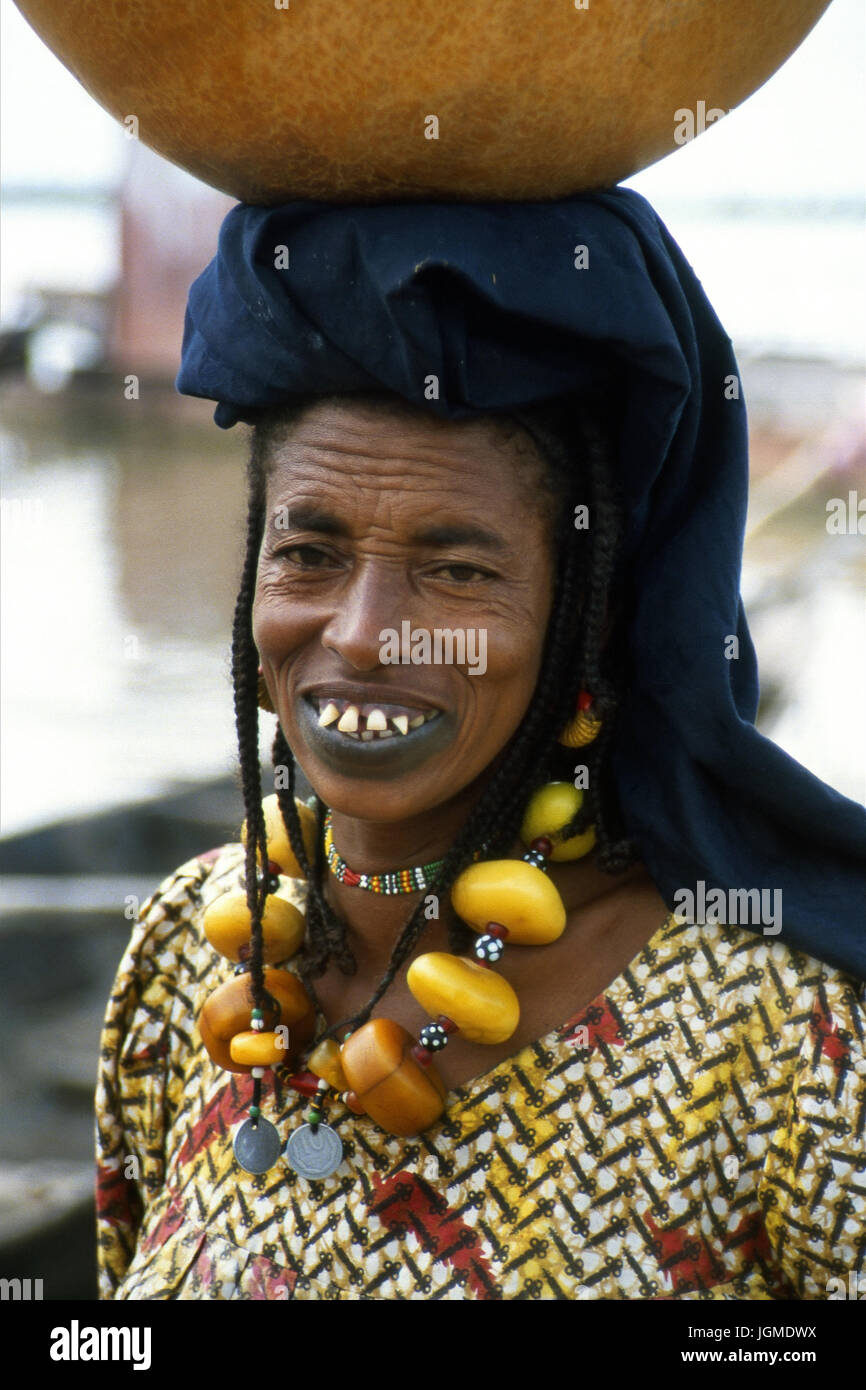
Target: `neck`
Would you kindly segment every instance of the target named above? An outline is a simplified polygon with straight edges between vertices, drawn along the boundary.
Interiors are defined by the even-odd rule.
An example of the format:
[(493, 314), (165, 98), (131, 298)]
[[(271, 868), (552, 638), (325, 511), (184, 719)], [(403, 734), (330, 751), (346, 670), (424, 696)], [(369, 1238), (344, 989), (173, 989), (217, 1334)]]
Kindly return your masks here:
[[(353, 871), (372, 874), (424, 865), (444, 858), (461, 834), (488, 781), (491, 772), (444, 803), (397, 822), (374, 822), (332, 811), (333, 842), (340, 856)], [(388, 961), (396, 939), (427, 891), (390, 895), (379, 894), (340, 882), (326, 868), (323, 886), (328, 903), (347, 926), (347, 939), (360, 969), (380, 975)], [(425, 949), (447, 949), (447, 932), (450, 904), (446, 901), (439, 903), (439, 917), (430, 919), (424, 933)]]
[(334, 842), (339, 854), (353, 870), (370, 874), (422, 865), (443, 858), (459, 836), (486, 786), (486, 778), (475, 782), (447, 801), (399, 821), (377, 822), (362, 819), (334, 810), (332, 816)]
[[(399, 823), (368, 822), (334, 811), (332, 818), (335, 847), (351, 869), (369, 874), (422, 865), (444, 857), (464, 828), (467, 819), (483, 791), (483, 786), (472, 786), (448, 802)], [(396, 939), (427, 891), (388, 896), (340, 883), (326, 868), (324, 886), (326, 900), (347, 925), (347, 938), (361, 972), (382, 975)], [(570, 916), (595, 915), (612, 895), (628, 884), (649, 880), (645, 866), (638, 862), (622, 875), (608, 876), (597, 867), (593, 857), (569, 863), (549, 865), (550, 877), (560, 891)], [(438, 904), (438, 917), (432, 917), (424, 929), (423, 950), (448, 950), (447, 929), (451, 911), (449, 900)], [(517, 837), (505, 857), (520, 857), (526, 850)]]

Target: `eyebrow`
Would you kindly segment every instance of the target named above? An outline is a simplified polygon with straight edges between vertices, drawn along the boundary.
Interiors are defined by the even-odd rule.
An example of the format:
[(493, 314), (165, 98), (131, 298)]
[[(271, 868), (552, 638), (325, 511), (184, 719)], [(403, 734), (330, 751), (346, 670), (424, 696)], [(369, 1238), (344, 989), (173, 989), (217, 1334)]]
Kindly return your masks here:
[[(414, 545), (444, 548), (464, 545), (475, 546), (494, 554), (506, 554), (508, 546), (495, 532), (471, 523), (435, 523), (424, 527), (412, 533), (411, 540)], [(347, 538), (351, 536), (347, 525), (329, 512), (313, 506), (301, 504), (291, 508), (289, 514), (290, 528), (306, 530)], [(276, 529), (272, 519), (271, 530)]]
[(483, 527), (464, 523), (443, 523), (426, 527), (414, 533), (412, 539), (415, 544), (445, 548), (464, 545), (475, 546), (493, 553), (504, 554), (508, 548), (499, 536)]
[[(348, 528), (330, 513), (313, 506), (301, 504), (290, 508), (288, 513), (289, 529), (309, 530), (331, 535), (348, 536)], [(271, 530), (283, 530), (288, 528), (276, 526), (274, 513), (283, 510), (281, 506), (271, 509)]]

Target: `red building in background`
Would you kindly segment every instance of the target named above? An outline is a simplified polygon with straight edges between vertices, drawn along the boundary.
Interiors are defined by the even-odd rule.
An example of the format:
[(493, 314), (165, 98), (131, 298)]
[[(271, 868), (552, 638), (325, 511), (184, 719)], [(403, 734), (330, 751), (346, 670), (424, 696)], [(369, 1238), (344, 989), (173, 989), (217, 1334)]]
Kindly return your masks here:
[(208, 187), (135, 141), (131, 148), (128, 170), (120, 192), (120, 268), (108, 345), (111, 365), (117, 370), (144, 378), (173, 380), (178, 368), (188, 287), (215, 253), (220, 223), (235, 200)]

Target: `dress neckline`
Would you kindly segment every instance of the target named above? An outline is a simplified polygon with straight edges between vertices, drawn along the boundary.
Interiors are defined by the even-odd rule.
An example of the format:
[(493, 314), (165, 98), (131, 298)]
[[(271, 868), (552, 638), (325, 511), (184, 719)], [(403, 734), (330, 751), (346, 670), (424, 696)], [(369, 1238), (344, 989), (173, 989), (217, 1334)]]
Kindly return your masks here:
[(546, 1051), (560, 1044), (568, 1028), (576, 1023), (577, 1018), (588, 1010), (596, 999), (614, 992), (620, 994), (628, 988), (625, 977), (640, 960), (645, 952), (656, 949), (666, 937), (669, 926), (675, 922), (675, 913), (669, 913), (653, 934), (615, 977), (584, 1005), (575, 1009), (567, 1019), (538, 1038), (527, 1043), (492, 1067), (463, 1084), (448, 1091), (448, 1097), (454, 1097), (464, 1104), (471, 1101), (476, 1091), (487, 1089), (500, 1072), (511, 1071), (524, 1055), (538, 1049)]
[[(589, 1001), (575, 1010), (567, 1019), (536, 1039), (530, 1041), (480, 1074), (447, 1091), (444, 1119), (453, 1105), (459, 1103), (464, 1106), (472, 1101), (475, 1092), (489, 1089), (494, 1080), (500, 1073), (513, 1070), (523, 1056), (539, 1048), (546, 1051), (560, 1044), (568, 1027), (576, 1022), (577, 1017), (590, 1008), (594, 1000)], [(630, 973), (646, 952), (658, 950), (666, 940), (670, 926), (677, 925), (675, 913), (670, 912), (659, 926), (617, 975), (595, 995), (595, 999), (613, 993), (619, 996), (628, 988), (625, 976)], [(325, 1016), (317, 1003), (316, 1008), (316, 1039), (328, 1026)], [(313, 1041), (310, 1050), (317, 1044)]]

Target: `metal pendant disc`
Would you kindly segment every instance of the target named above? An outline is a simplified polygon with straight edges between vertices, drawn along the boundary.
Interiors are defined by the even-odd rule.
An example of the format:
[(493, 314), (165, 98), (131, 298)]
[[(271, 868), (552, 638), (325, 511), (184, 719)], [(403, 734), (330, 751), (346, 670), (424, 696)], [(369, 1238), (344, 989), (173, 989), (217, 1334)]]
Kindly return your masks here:
[(236, 1161), (245, 1171), (255, 1174), (263, 1174), (275, 1165), (280, 1155), (281, 1143), (279, 1132), (274, 1125), (260, 1116), (254, 1123), (252, 1119), (247, 1119), (235, 1132), (233, 1143), (233, 1150)]
[(291, 1133), (285, 1147), (285, 1156), (289, 1164), (299, 1176), (312, 1180), (327, 1178), (339, 1167), (343, 1157), (342, 1143), (336, 1131), (321, 1121), (315, 1129), (306, 1122)]

